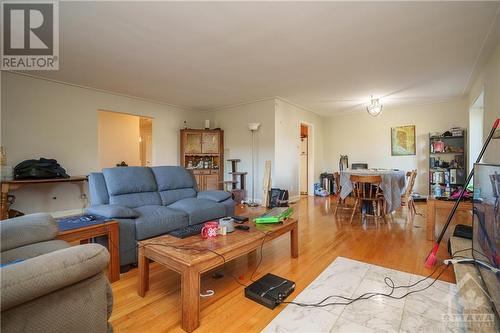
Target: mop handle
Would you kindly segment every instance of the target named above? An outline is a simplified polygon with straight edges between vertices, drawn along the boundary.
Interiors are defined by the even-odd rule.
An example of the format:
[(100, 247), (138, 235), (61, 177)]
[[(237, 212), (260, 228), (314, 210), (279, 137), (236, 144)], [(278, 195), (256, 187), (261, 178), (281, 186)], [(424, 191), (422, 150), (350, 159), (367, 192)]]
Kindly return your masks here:
[[(474, 173), (473, 168), (470, 172), (464, 185), (460, 192), (459, 196), (455, 202), (451, 212), (448, 216), (446, 223), (441, 232), (436, 242), (438, 244), (440, 243), (457, 209), (459, 204), (464, 195), (466, 189), (470, 182)], [(500, 122), (500, 118), (497, 118), (494, 123), (492, 128), (488, 136), (476, 161), (476, 164), (480, 162), (488, 145), (492, 138)]]

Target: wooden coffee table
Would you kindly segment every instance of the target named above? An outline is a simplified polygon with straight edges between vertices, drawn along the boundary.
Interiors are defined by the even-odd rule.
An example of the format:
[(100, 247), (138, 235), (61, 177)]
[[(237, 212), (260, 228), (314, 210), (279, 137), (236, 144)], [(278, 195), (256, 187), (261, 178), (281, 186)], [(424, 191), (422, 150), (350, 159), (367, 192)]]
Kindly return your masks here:
[(167, 235), (157, 237), (139, 242), (139, 250), (138, 261), (139, 271), (138, 294), (143, 298), (149, 287), (149, 261), (155, 261), (180, 274), (181, 278), (182, 328), (190, 333), (200, 325), (200, 278), (201, 274), (224, 264), (223, 256), (226, 262), (239, 257), (259, 248), (262, 244), (290, 232), (291, 246), (291, 256), (294, 258), (298, 257), (298, 221), (292, 218), (278, 224), (255, 225), (252, 221), (244, 224), (250, 227), (249, 231), (237, 230), (224, 236), (220, 235), (215, 238), (204, 240), (198, 235), (182, 239)]

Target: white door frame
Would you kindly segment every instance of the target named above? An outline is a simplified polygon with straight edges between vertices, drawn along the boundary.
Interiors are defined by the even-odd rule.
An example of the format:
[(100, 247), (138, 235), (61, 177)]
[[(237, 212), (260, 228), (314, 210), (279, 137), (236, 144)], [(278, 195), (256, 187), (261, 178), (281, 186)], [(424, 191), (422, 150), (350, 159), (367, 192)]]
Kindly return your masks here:
[[(308, 146), (308, 164), (307, 169), (308, 189), (307, 194), (310, 196), (314, 196), (314, 137), (315, 139), (314, 125), (306, 121), (299, 121), (298, 126), (298, 142), (300, 148), (300, 137), (301, 125), (304, 125), (308, 127), (308, 138), (307, 142)], [(299, 196), (300, 194), (300, 178), (301, 173), (300, 158), (300, 149), (297, 149), (299, 153), (297, 157), (299, 161), (299, 165), (297, 177), (299, 186)]]

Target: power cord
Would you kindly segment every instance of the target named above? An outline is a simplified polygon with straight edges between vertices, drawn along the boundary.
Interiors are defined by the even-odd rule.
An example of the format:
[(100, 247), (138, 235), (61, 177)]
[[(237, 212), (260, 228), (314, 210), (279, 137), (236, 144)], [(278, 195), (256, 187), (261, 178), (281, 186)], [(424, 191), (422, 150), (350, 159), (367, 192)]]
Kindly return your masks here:
[[(412, 294), (426, 290), (436, 283), (441, 275), (448, 269), (450, 265), (443, 263), (435, 268), (433, 272), (427, 276), (409, 285), (404, 285), (396, 286), (393, 280), (387, 276), (384, 279), (384, 283), (392, 289), (389, 293), (369, 292), (361, 295), (355, 298), (351, 298), (339, 295), (331, 295), (316, 303), (303, 303), (291, 301), (289, 302), (283, 301), (281, 297), (275, 299), (278, 303), (291, 304), (303, 307), (324, 307), (334, 305), (349, 305), (357, 301), (368, 299), (379, 296), (395, 299), (402, 299)], [(417, 285), (430, 278), (443, 266), (445, 266), (428, 286), (417, 290), (412, 290), (400, 296), (393, 296), (393, 294), (396, 289), (405, 288), (409, 289)], [(324, 303), (332, 298), (337, 298), (345, 300), (347, 302), (336, 302)], [(468, 251), (472, 248), (455, 251), (452, 255), (452, 258), (456, 258), (456, 253)]]

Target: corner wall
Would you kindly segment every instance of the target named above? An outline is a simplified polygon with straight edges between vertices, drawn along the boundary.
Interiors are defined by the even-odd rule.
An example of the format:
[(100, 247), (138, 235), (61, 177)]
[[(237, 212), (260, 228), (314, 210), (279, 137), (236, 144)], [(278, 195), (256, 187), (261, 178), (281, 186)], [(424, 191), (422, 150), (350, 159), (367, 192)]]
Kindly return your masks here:
[[(276, 170), (275, 165), (274, 153), (275, 149), (275, 121), (274, 117), (275, 109), (275, 99), (265, 100), (218, 109), (205, 113), (201, 113), (208, 119), (212, 119), (213, 123), (212, 127), (221, 127), (224, 131), (224, 159), (237, 158), (241, 159), (237, 166), (239, 171), (244, 171), (248, 172), (247, 178), (247, 197), (251, 199), (252, 193), (252, 144), (251, 133), (248, 127), (248, 123), (260, 123), (260, 127), (255, 135), (255, 165), (256, 169), (255, 180), (255, 197), (258, 201), (262, 200), (263, 194), (263, 186), (264, 164), (266, 160), (270, 160), (272, 164), (272, 170)], [(228, 173), (230, 170), (230, 164), (225, 160), (224, 176), (227, 181), (232, 178)], [(274, 174), (272, 174), (272, 179), (274, 183)]]
[[(44, 157), (57, 159), (70, 175), (85, 175), (93, 171), (99, 171), (98, 148), (98, 110), (107, 110), (154, 118), (153, 123), (153, 165), (176, 165), (179, 161), (179, 131), (185, 119), (190, 127), (201, 127), (204, 116), (198, 112), (189, 111), (163, 104), (159, 104), (137, 99), (10, 73), (3, 72), (1, 78), (2, 99), (1, 104), (1, 144), (6, 148), (8, 164), (14, 166), (23, 160)], [(39, 185), (15, 191), (16, 201), (12, 208), (28, 213), (39, 212), (55, 212), (68, 211), (74, 213), (82, 209), (86, 202), (80, 196), (80, 189), (70, 183), (59, 185)]]
[(283, 99), (277, 97), (276, 101), (275, 126), (275, 174), (273, 186), (289, 190), (290, 198), (295, 199), (299, 197), (300, 193), (300, 124), (303, 123), (312, 126), (312, 132), (309, 136), (309, 145), (310, 149), (309, 154), (309, 168), (314, 171), (309, 173), (308, 182), (308, 193), (313, 196), (314, 183), (318, 183), (320, 175), (323, 171), (324, 166), (323, 149), (324, 142), (323, 123), (325, 118)]
[[(474, 83), (470, 93), (468, 102), (470, 107), (471, 106), (484, 88), (484, 106), (483, 135), (483, 142), (485, 141), (491, 129), (495, 119), (500, 118), (500, 43), (498, 43), (495, 49), (483, 68), (479, 77)], [(492, 140), (489, 145), (485, 153), (483, 160), (484, 163), (500, 164), (500, 140)], [(474, 161), (477, 157), (473, 157)]]

